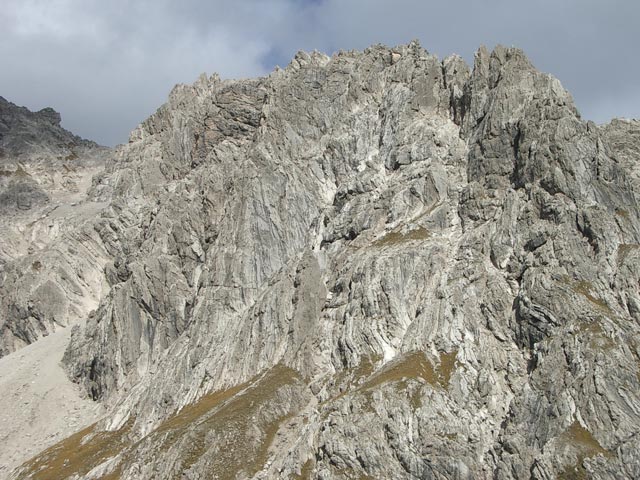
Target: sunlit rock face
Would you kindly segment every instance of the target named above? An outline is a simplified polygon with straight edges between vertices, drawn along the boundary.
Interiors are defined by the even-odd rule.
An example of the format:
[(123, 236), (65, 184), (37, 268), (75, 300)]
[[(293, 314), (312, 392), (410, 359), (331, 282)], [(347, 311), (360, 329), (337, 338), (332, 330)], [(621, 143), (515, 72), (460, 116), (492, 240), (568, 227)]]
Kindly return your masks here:
[(109, 409), (106, 419), (30, 461), (14, 473), (15, 478), (210, 478), (615, 478), (639, 476), (640, 226), (638, 209), (640, 125), (633, 121), (615, 121), (605, 127), (582, 121), (570, 96), (556, 79), (535, 69), (520, 50), (497, 47), (492, 53), (480, 48), (471, 69), (458, 56), (440, 60), (414, 43), (407, 46), (326, 55), (299, 53), (286, 68), (263, 78), (233, 82), (202, 76), (193, 86), (175, 86), (167, 103), (136, 129), (94, 180), (88, 197), (107, 205), (87, 224), (103, 252), (98, 278), (104, 280), (99, 306), (73, 335), (64, 360), (69, 376)]

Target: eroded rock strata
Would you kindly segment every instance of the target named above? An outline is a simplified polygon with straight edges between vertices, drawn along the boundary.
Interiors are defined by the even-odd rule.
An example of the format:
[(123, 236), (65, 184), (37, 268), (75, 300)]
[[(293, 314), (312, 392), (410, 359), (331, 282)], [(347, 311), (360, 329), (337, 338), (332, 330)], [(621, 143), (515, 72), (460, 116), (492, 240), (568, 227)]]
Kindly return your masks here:
[(326, 55), (299, 53), (285, 69), (255, 80), (231, 81), (202, 77), (192, 86), (177, 85), (166, 104), (136, 129), (95, 180), (91, 194), (109, 204), (89, 225), (105, 252), (105, 294), (83, 328), (76, 328), (64, 360), (69, 375), (110, 411), (104, 420), (37, 456), (14, 472), (14, 478), (407, 478), (632, 478), (640, 476), (639, 320), (640, 242), (638, 195), (639, 122), (617, 120), (604, 127), (583, 121), (560, 81), (537, 71), (518, 49), (478, 50), (472, 70), (457, 56), (440, 61), (414, 42), (407, 46)]

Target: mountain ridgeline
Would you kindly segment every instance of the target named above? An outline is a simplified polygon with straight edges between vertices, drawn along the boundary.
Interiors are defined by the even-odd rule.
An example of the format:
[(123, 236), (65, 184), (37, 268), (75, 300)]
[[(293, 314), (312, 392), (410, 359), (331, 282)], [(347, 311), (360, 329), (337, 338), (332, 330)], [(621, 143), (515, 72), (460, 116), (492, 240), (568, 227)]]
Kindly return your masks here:
[(0, 243), (0, 357), (8, 354), (88, 315), (89, 311), (96, 308), (102, 292), (103, 267), (107, 257), (102, 246), (103, 242), (88, 222), (107, 204), (88, 197), (93, 175), (102, 171), (111, 150), (79, 137), (61, 127), (61, 115), (50, 107), (32, 112), (0, 97)]
[[(582, 120), (571, 97), (558, 80), (535, 69), (521, 51), (512, 48), (478, 49), (472, 69), (457, 55), (441, 60), (413, 43), (395, 48), (373, 46), (362, 52), (298, 53), (289, 65), (262, 78), (235, 81), (203, 76), (194, 85), (176, 85), (164, 106), (132, 132), (128, 143), (109, 152), (66, 232), (18, 260), (30, 265), (0, 286), (5, 328), (0, 349), (5, 354), (38, 338), (22, 334), (59, 317), (64, 325), (79, 321), (63, 359), (68, 376), (109, 411), (104, 419), (41, 453), (14, 471), (11, 478), (169, 479), (296, 478), (311, 479), (640, 478), (640, 121), (616, 120), (602, 127)], [(46, 288), (67, 299), (66, 307), (37, 317), (33, 301), (16, 290), (19, 280), (23, 289)]]

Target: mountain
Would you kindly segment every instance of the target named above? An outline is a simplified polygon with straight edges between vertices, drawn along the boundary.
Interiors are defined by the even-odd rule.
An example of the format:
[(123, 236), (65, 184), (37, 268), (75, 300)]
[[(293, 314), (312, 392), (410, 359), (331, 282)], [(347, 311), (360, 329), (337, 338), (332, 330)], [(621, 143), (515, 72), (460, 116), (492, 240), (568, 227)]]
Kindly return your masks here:
[(3, 233), (0, 239), (0, 356), (5, 355), (48, 334), (57, 328), (81, 321), (97, 304), (100, 296), (102, 269), (101, 253), (95, 250), (77, 255), (79, 251), (97, 245), (89, 237), (98, 237), (82, 226), (105, 205), (88, 197), (92, 176), (103, 170), (111, 150), (76, 136), (61, 127), (61, 115), (49, 107), (33, 113), (0, 97), (0, 227)]
[[(128, 143), (106, 158), (105, 171), (95, 176), (87, 198), (105, 204), (54, 242), (58, 252), (71, 245), (75, 267), (48, 283), (53, 289), (91, 277), (99, 304), (73, 332), (63, 362), (69, 377), (108, 412), (101, 420), (39, 454), (15, 470), (10, 478), (264, 478), (603, 478), (632, 478), (640, 476), (640, 323), (639, 121), (617, 120), (603, 126), (582, 120), (569, 94), (554, 77), (537, 71), (521, 51), (513, 48), (478, 49), (472, 70), (457, 56), (440, 60), (415, 43), (395, 48), (374, 45), (363, 52), (299, 53), (286, 68), (254, 80), (220, 80), (217, 75), (173, 88), (167, 103), (132, 132)], [(47, 259), (48, 268), (65, 265), (66, 255)], [(81, 236), (91, 248), (74, 247)]]
[(10, 469), (97, 419), (103, 414), (101, 406), (81, 397), (78, 387), (70, 382), (59, 364), (71, 333), (65, 326), (83, 322), (90, 311), (96, 308), (106, 282), (102, 282), (105, 254), (102, 250), (102, 242), (91, 226), (95, 216), (106, 204), (90, 193), (93, 175), (103, 171), (111, 150), (76, 136), (61, 127), (61, 116), (49, 107), (36, 113), (0, 98), (0, 253), (0, 385), (0, 478), (6, 478)]
[(20, 210), (27, 210), (51, 201), (64, 193), (76, 193), (80, 187), (77, 169), (104, 162), (102, 156), (109, 150), (90, 141), (82, 139), (61, 127), (61, 115), (49, 107), (33, 113), (26, 108), (17, 106), (0, 96), (0, 173), (0, 210), (4, 213)]

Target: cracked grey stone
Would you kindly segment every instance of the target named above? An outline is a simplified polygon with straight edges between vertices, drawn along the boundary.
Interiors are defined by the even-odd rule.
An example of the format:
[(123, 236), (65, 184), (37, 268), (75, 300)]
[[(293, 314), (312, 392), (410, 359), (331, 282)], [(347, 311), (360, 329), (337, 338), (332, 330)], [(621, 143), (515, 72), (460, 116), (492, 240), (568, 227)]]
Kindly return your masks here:
[[(109, 473), (130, 479), (179, 476), (186, 478), (440, 478), (632, 478), (639, 475), (639, 294), (640, 228), (637, 195), (638, 130), (636, 121), (614, 121), (603, 127), (582, 121), (570, 95), (555, 78), (536, 70), (521, 51), (513, 48), (479, 49), (472, 70), (457, 56), (440, 61), (415, 43), (395, 48), (374, 45), (363, 52), (298, 53), (290, 65), (263, 78), (235, 81), (203, 76), (195, 84), (175, 86), (164, 106), (132, 132), (128, 144), (118, 148), (89, 194), (110, 203), (91, 224), (105, 250), (105, 290), (97, 309), (75, 333), (63, 360), (70, 376), (110, 411), (97, 428), (125, 438), (121, 449), (84, 470), (83, 478), (98, 478)], [(26, 479), (31, 467), (25, 464), (13, 477)]]

